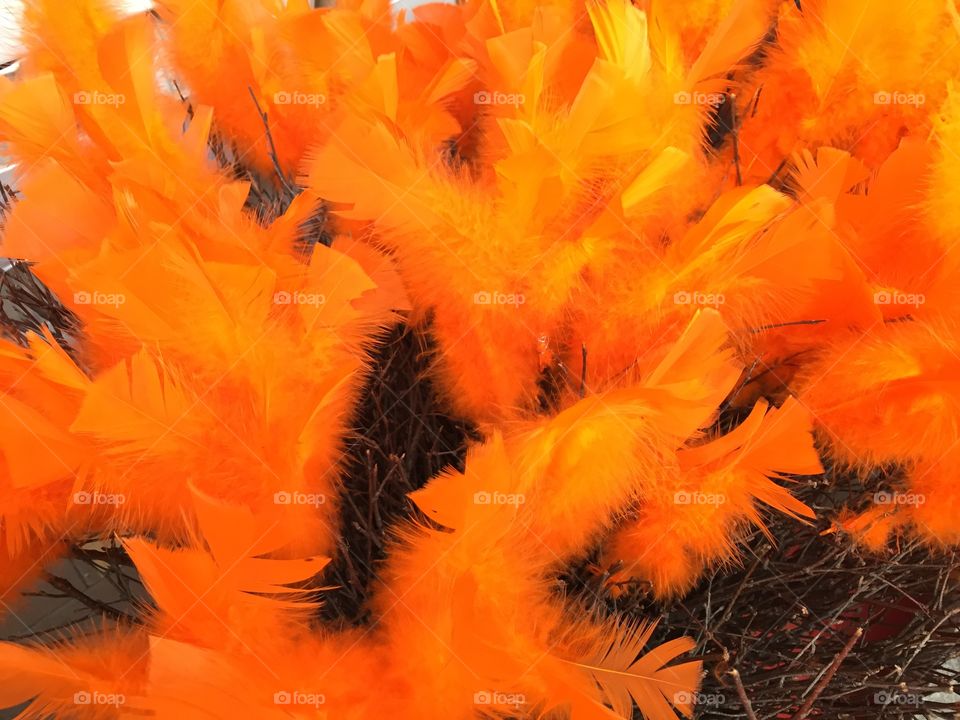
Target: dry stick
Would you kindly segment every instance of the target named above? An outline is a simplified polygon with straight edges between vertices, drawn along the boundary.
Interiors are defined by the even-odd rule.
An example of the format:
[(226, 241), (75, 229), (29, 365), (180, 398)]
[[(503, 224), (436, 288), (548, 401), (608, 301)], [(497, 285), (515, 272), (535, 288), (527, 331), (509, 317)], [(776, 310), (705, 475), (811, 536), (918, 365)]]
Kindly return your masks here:
[(581, 349), (582, 363), (580, 390), (580, 397), (582, 400), (585, 396), (587, 369), (587, 350), (585, 344), (582, 343)]
[[(4, 635), (3, 642), (16, 642), (22, 640), (33, 640), (44, 635), (55, 635), (62, 638), (64, 631), (76, 632), (76, 623), (73, 619), (68, 621), (43, 630), (34, 630), (28, 633), (11, 635)], [(24, 597), (29, 595), (26, 593), (22, 593)], [(76, 638), (75, 634), (70, 637)]]
[[(940, 590), (938, 596), (937, 609), (943, 609), (943, 600), (944, 596), (947, 586), (949, 577), (949, 573), (941, 576)], [(955, 553), (951, 553), (951, 558), (955, 557)]]
[(725, 410), (732, 406), (734, 401), (749, 383), (755, 379), (752, 376), (755, 369), (760, 362), (760, 358), (758, 356), (753, 362), (749, 369), (744, 374), (743, 378), (738, 385), (728, 396), (721, 407), (721, 411)]
[(757, 334), (768, 330), (794, 326), (815, 325), (826, 323), (826, 319), (819, 319), (817, 320), (803, 320), (772, 324), (748, 330), (752, 334)]
[(742, 185), (742, 177), (740, 164), (739, 141), (738, 132), (739, 132), (736, 107), (736, 93), (728, 93), (727, 98), (730, 103), (731, 123), (731, 128), (735, 168), (736, 172), (736, 183), (738, 187)]
[[(74, 546), (71, 549), (71, 557), (77, 560), (97, 569), (118, 591), (122, 592), (128, 601), (134, 602), (135, 598), (131, 590), (129, 582), (143, 583), (137, 578), (131, 578), (124, 573), (115, 554), (102, 550), (86, 550), (80, 547)], [(100, 563), (105, 563), (109, 568), (101, 568)], [(116, 580), (111, 576), (110, 569), (116, 576)], [(133, 564), (129, 562), (128, 567), (132, 568)]]
[(102, 613), (117, 621), (140, 625), (139, 619), (122, 612), (107, 604), (90, 597), (64, 578), (44, 572), (43, 580), (65, 595), (77, 600), (87, 607)]
[(732, 597), (727, 603), (727, 607), (721, 619), (717, 625), (724, 626), (731, 616), (737, 601), (747, 583), (759, 565), (761, 561), (760, 557), (755, 556), (755, 560), (751, 567), (744, 575), (741, 581), (738, 585)]
[(732, 669), (729, 673), (733, 676), (738, 696), (742, 705), (748, 720), (757, 720), (757, 717), (752, 707), (752, 705), (748, 697), (739, 673), (737, 669)]
[(929, 632), (925, 636), (919, 644), (913, 654), (900, 670), (897, 678), (898, 682), (903, 676), (909, 666), (929, 641), (933, 634), (946, 622), (960, 611), (960, 607), (956, 607), (939, 620)]
[(830, 683), (842, 663), (850, 652), (857, 641), (863, 634), (863, 628), (859, 626), (841, 650), (834, 659), (815, 687), (807, 700), (790, 720), (803, 720), (807, 717), (815, 702)]
[(750, 114), (751, 117), (755, 117), (758, 110), (759, 103), (762, 92), (764, 86), (762, 84), (756, 91), (753, 99), (752, 110)]
[(266, 135), (270, 151), (270, 155), (275, 171), (284, 187), (289, 192), (294, 196), (298, 193), (289, 183), (281, 168), (278, 158), (275, 145), (269, 125), (268, 118), (268, 114), (262, 109), (252, 88), (248, 85), (248, 90), (263, 124), (264, 124)]
[[(355, 567), (353, 561), (349, 546), (343, 538), (339, 538), (337, 542), (346, 561), (347, 572), (351, 586), (351, 589), (356, 597), (361, 597), (363, 589), (363, 584)], [(349, 497), (350, 493), (345, 494)]]

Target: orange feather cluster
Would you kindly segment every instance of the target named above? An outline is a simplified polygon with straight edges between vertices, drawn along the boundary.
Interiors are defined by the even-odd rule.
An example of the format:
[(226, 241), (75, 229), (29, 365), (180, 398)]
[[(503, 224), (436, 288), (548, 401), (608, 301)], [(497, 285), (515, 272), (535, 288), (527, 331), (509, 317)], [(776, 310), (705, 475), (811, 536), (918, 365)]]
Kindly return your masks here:
[[(0, 644), (0, 705), (32, 701), (22, 717), (69, 716), (419, 718), (492, 716), (630, 718), (634, 704), (650, 720), (690, 715), (701, 668), (684, 637), (644, 651), (653, 627), (584, 615), (551, 589), (560, 569), (594, 551), (613, 591), (627, 580), (647, 580), (659, 598), (687, 592), (710, 567), (736, 561), (742, 533), (772, 510), (809, 522), (815, 513), (790, 493), (796, 477), (821, 474), (821, 455), (857, 471), (901, 465), (902, 484), (867, 500), (856, 498), (834, 525), (879, 552), (901, 531), (941, 544), (959, 543), (960, 340), (958, 336), (960, 97), (948, 80), (960, 69), (960, 13), (942, 0), (897, 4), (865, 0), (706, 0), (470, 1), (395, 14), (386, 0), (357, 0), (319, 11), (292, 0), (162, 0), (151, 14), (124, 18), (106, 0), (36, 1), (26, 14), (28, 51), (17, 80), (0, 82), (0, 136), (18, 169), (19, 198), (4, 217), (2, 255), (24, 261), (83, 323), (69, 348), (43, 330), (0, 345), (0, 598), (5, 608), (70, 544), (120, 537), (154, 602), (144, 624), (44, 649)], [(431, 522), (399, 526), (376, 588), (368, 633), (315, 626), (316, 578), (337, 548), (339, 481), (355, 403), (382, 333), (404, 321), (437, 341), (430, 371), (451, 411), (480, 428), (462, 471), (445, 471), (410, 496)], [(270, 213), (258, 212), (249, 176), (287, 199)], [(305, 242), (305, 230), (319, 213), (331, 218), (332, 244)]]

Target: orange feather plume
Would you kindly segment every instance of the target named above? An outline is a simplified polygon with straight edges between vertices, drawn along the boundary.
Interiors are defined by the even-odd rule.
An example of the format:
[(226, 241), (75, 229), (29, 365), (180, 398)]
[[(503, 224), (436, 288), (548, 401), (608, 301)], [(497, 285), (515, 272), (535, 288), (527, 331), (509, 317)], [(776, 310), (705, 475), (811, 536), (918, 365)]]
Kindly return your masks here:
[[(22, 717), (70, 716), (415, 718), (544, 717), (560, 719), (693, 717), (702, 667), (690, 637), (654, 643), (654, 622), (584, 607), (555, 591), (559, 574), (590, 557), (606, 575), (609, 598), (624, 582), (649, 581), (658, 600), (681, 596), (711, 569), (737, 563), (746, 531), (765, 526), (771, 510), (803, 523), (819, 518), (794, 492), (805, 477), (851, 470), (887, 483), (851, 500), (828, 531), (877, 553), (903, 533), (940, 547), (956, 546), (960, 358), (956, 189), (959, 179), (960, 99), (949, 81), (960, 68), (960, 17), (953, 2), (884, 3), (879, 0), (521, 0), (471, 0), (399, 12), (386, 0), (347, 0), (321, 10), (302, 0), (160, 0), (154, 12), (127, 17), (108, 0), (36, 1), (24, 10), (25, 53), (15, 79), (0, 78), (0, 135), (16, 192), (0, 185), (3, 255), (23, 264), (62, 302), (68, 326), (61, 335), (32, 313), (0, 342), (0, 607), (8, 611), (60, 556), (95, 537), (121, 542), (149, 596), (96, 636), (28, 646), (0, 642), (0, 704), (28, 703)], [(367, 413), (382, 411), (363, 391), (388, 330), (405, 323), (424, 341), (426, 373), (451, 421), (469, 427), (460, 464), (428, 477), (414, 448), (385, 453), (406, 471), (412, 513), (371, 540), (384, 554), (356, 583), (370, 586), (369, 627), (347, 629), (322, 618), (328, 558), (353, 555), (340, 511), (354, 506), (342, 480)], [(397, 481), (370, 456), (371, 504)]]

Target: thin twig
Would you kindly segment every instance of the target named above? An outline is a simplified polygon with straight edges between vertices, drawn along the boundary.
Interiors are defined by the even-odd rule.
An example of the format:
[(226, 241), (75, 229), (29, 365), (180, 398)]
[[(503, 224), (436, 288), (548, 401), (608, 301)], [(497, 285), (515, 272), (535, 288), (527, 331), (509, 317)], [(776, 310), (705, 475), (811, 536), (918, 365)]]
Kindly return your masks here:
[(863, 627), (858, 627), (841, 650), (834, 659), (821, 678), (806, 701), (790, 720), (803, 720), (807, 717), (815, 702), (830, 683), (842, 663), (858, 640), (863, 636)]
[(752, 707), (752, 705), (746, 693), (740, 674), (737, 669), (733, 669), (729, 672), (733, 677), (738, 696), (748, 720), (757, 720), (757, 717)]
[(754, 95), (752, 106), (751, 117), (755, 117), (758, 110), (759, 103), (763, 88), (762, 84), (756, 91)]
[(738, 187), (743, 185), (740, 161), (739, 142), (739, 132), (736, 105), (736, 93), (728, 93), (727, 98), (730, 105), (731, 130), (736, 178), (736, 183)]
[(262, 121), (264, 125), (271, 158), (275, 171), (284, 187), (289, 192), (294, 196), (298, 193), (295, 188), (291, 186), (281, 168), (269, 124), (269, 120), (267, 112), (262, 109), (252, 88), (248, 85), (248, 90)]
[(765, 325), (749, 330), (750, 334), (755, 334), (773, 329), (777, 329), (785, 327), (809, 325), (818, 325), (827, 321), (823, 319), (818, 320), (804, 320)]
[(587, 349), (585, 344), (582, 344), (581, 349), (582, 365), (580, 383), (580, 390), (579, 394), (581, 399), (585, 397), (587, 372)]
[(939, 628), (960, 611), (960, 606), (948, 612), (944, 617), (939, 620), (923, 638), (916, 648), (913, 654), (902, 667), (897, 677), (898, 682), (901, 679), (909, 666), (929, 641), (931, 637)]
[(142, 624), (140, 620), (96, 599), (91, 597), (76, 587), (66, 579), (49, 573), (44, 573), (43, 580), (62, 593), (80, 602), (87, 607), (118, 621), (137, 625)]

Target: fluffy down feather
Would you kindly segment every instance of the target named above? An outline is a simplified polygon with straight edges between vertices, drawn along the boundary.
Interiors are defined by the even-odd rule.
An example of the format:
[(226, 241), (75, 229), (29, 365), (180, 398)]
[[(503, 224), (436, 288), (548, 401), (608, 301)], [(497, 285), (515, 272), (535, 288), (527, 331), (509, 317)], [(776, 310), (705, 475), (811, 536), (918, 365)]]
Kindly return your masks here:
[(954, 350), (957, 341), (951, 328), (923, 322), (901, 322), (887, 324), (868, 333), (857, 334), (828, 345), (820, 361), (811, 363), (802, 380), (800, 398), (832, 441), (831, 452), (839, 459), (851, 465), (863, 468), (917, 458), (940, 458), (955, 445), (960, 417), (960, 399), (957, 394), (958, 359)]
[(735, 546), (740, 532), (747, 523), (765, 528), (759, 509), (760, 503), (797, 518), (813, 518), (812, 510), (791, 496), (788, 489), (773, 480), (785, 474), (806, 475), (821, 474), (822, 468), (813, 446), (809, 414), (792, 397), (780, 408), (767, 411), (766, 403), (760, 401), (744, 422), (731, 432), (709, 442), (681, 450), (672, 484), (644, 499), (635, 518), (618, 530), (609, 542), (604, 562), (617, 566), (610, 582), (616, 584), (627, 578), (638, 578), (650, 581), (656, 594), (661, 597), (677, 596), (690, 588), (703, 570), (719, 562), (736, 560)]
[(771, 47), (766, 66), (755, 75), (753, 88), (763, 88), (758, 99), (754, 89), (745, 95), (758, 100), (742, 113), (741, 143), (745, 176), (767, 180), (783, 161), (802, 148), (826, 145), (849, 151), (875, 168), (894, 150), (903, 135), (923, 136), (931, 129), (928, 107), (937, 107), (944, 99), (947, 78), (955, 76), (960, 58), (945, 2), (926, 0), (910, 6), (874, 0), (853, 3), (842, 0), (813, 0), (803, 3), (802, 12), (794, 2), (781, 2), (777, 27), (777, 44)]

